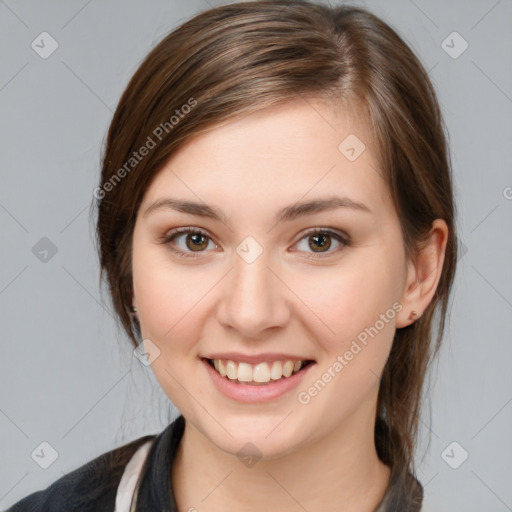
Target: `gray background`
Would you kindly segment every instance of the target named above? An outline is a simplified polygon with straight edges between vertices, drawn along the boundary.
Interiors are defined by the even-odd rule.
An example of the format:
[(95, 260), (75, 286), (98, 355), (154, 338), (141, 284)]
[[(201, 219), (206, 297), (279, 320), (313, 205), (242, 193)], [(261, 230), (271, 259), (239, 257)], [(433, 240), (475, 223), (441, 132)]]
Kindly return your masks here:
[[(102, 453), (142, 435), (160, 432), (176, 414), (147, 367), (134, 358), (131, 347), (119, 332), (98, 286), (98, 265), (93, 243), (93, 223), (88, 211), (99, 176), (100, 151), (113, 111), (123, 89), (145, 55), (164, 35), (193, 14), (220, 3), (212, 0), (168, 1), (75, 0), (45, 2), (12, 0), (0, 1), (0, 141), (0, 185), (1, 260), (0, 271), (1, 352), (0, 439), (2, 444), (0, 472), (0, 509), (4, 509), (27, 494), (43, 488), (65, 474)], [(441, 1), (411, 0), (353, 2), (367, 7), (393, 25), (420, 56), (437, 89), (450, 135), (459, 216), (457, 222), (462, 243), (451, 320), (431, 387), (431, 442), (426, 444), (430, 418), (426, 408), (422, 428), (423, 444), (418, 451), (419, 473), (428, 501), (437, 511), (512, 511), (512, 321), (512, 25), (512, 1), (506, 0)], [(30, 45), (45, 30), (59, 43), (56, 51), (44, 60)], [(46, 470), (41, 467), (41, 442), (48, 442), (59, 456)], [(452, 53), (461, 49), (462, 40), (442, 43), (455, 30), (470, 46), (456, 59), (446, 52), (448, 43)], [(47, 237), (58, 252), (38, 253), (48, 245)], [(46, 457), (51, 457), (52, 450), (44, 445)]]

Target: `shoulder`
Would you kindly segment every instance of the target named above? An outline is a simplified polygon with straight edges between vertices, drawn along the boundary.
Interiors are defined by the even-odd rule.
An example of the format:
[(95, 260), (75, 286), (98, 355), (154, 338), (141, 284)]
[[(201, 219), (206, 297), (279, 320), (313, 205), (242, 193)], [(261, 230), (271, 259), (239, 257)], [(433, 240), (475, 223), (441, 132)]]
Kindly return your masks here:
[(114, 511), (117, 488), (124, 470), (131, 457), (140, 446), (149, 440), (155, 439), (156, 435), (146, 435), (101, 455), (62, 477), (45, 489), (32, 493), (10, 507), (6, 512), (54, 512), (66, 510), (68, 512), (110, 512)]

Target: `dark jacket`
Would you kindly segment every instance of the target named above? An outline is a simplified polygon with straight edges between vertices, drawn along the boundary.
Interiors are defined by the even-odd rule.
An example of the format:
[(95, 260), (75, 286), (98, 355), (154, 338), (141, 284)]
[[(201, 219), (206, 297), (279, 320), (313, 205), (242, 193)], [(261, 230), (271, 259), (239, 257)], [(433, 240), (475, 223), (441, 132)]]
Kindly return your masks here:
[[(103, 454), (57, 480), (47, 488), (29, 495), (9, 508), (7, 512), (114, 512), (116, 492), (125, 467), (136, 450), (148, 440), (154, 439), (142, 469), (140, 485), (137, 498), (137, 511), (152, 512), (178, 512), (170, 483), (172, 464), (184, 430), (185, 418), (181, 415), (171, 423), (158, 435), (145, 436)], [(394, 497), (379, 508), (383, 512), (419, 512), (423, 493), (422, 485), (411, 474), (411, 483), (415, 488), (416, 495), (415, 504), (407, 503), (401, 498)]]

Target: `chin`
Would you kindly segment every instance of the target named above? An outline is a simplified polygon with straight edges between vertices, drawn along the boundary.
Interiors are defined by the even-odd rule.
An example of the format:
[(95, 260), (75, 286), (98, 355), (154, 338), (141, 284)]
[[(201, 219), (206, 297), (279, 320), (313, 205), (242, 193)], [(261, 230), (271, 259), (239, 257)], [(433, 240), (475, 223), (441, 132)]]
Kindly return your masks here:
[(201, 421), (200, 430), (218, 449), (239, 458), (254, 456), (255, 458), (267, 460), (277, 459), (294, 451), (304, 442), (304, 422), (300, 421), (302, 427), (294, 429), (292, 423), (298, 421), (297, 417), (292, 419), (292, 415), (283, 421), (289, 412), (276, 414), (265, 414), (260, 410), (258, 413), (233, 415), (215, 418), (223, 426), (219, 425), (208, 416)]

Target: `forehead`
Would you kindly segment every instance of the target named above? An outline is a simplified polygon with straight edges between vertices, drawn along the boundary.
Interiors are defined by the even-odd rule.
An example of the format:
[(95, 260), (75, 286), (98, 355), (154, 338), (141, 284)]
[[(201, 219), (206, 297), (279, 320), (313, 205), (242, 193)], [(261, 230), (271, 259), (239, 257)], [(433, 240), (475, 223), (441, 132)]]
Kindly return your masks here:
[(143, 202), (144, 206), (168, 194), (223, 206), (221, 202), (237, 201), (240, 208), (251, 206), (257, 208), (270, 203), (276, 208), (281, 204), (335, 193), (381, 208), (389, 207), (389, 198), (378, 162), (374, 158), (373, 144), (363, 119), (353, 112), (347, 112), (325, 98), (298, 98), (298, 99), (263, 109), (209, 130), (193, 138), (175, 152), (153, 179), (147, 190)]

